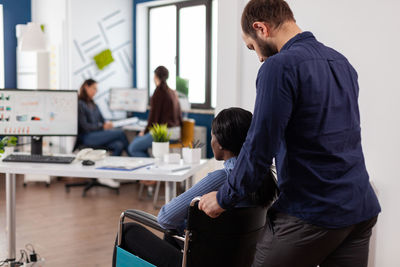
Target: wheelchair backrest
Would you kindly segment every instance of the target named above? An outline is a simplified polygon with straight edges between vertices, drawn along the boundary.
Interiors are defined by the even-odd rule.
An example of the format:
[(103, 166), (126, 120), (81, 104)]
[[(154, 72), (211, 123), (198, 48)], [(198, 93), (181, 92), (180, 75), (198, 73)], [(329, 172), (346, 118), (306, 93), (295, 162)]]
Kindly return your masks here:
[(189, 236), (188, 248), (186, 258), (186, 267), (209, 266), (219, 266), (242, 267), (251, 266), (255, 251), (256, 244), (261, 233), (263, 231), (266, 220), (267, 207), (259, 207), (237, 208), (222, 213), (218, 218), (213, 219), (207, 216), (204, 212), (199, 210), (197, 201), (195, 205), (190, 207), (189, 211), (186, 234)]

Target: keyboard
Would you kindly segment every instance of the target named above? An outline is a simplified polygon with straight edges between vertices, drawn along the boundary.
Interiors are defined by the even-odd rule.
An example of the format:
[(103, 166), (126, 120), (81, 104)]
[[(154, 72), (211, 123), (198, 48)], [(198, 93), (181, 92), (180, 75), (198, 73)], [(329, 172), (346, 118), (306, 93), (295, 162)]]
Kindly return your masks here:
[(40, 163), (49, 163), (66, 164), (70, 164), (75, 158), (76, 157), (59, 156), (55, 156), (35, 155), (13, 154), (12, 154), (1, 160), (4, 162), (19, 162)]

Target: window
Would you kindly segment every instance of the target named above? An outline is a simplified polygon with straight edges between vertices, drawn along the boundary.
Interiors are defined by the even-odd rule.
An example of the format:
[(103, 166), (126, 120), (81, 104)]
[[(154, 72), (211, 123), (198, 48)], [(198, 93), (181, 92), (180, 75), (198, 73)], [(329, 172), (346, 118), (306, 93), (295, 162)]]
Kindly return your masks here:
[(171, 74), (168, 83), (171, 88), (175, 88), (176, 76), (189, 80), (189, 100), (194, 108), (211, 108), (212, 102), (212, 88), (215, 84), (212, 66), (216, 65), (216, 60), (211, 60), (212, 46), (216, 46), (216, 41), (211, 42), (212, 22), (216, 17), (211, 15), (212, 0), (194, 0), (149, 8), (149, 28), (148, 41), (149, 45), (148, 56), (149, 67), (148, 74), (148, 83), (150, 96), (154, 92), (155, 88), (153, 80), (155, 68), (160, 65), (166, 66)]
[(168, 69), (170, 73), (168, 82), (171, 87), (175, 88), (176, 66), (175, 67), (176, 53), (176, 38), (177, 34), (176, 27), (176, 6), (166, 6), (164, 7), (151, 8), (149, 11), (150, 24), (149, 22), (149, 53), (148, 57), (149, 63), (149, 81), (150, 95), (152, 95), (155, 89), (155, 86), (153, 81), (154, 71), (158, 66), (163, 65)]

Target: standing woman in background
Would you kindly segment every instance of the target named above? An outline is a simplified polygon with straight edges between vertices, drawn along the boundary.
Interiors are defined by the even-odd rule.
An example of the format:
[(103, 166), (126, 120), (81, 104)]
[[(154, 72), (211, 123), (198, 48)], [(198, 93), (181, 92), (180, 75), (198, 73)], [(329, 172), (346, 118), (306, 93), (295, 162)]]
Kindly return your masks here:
[(154, 72), (154, 80), (156, 88), (150, 101), (150, 110), (147, 127), (141, 132), (139, 134), (128, 147), (128, 154), (133, 157), (150, 157), (147, 151), (152, 145), (153, 139), (149, 132), (149, 128), (153, 126), (154, 123), (167, 124), (171, 134), (171, 140), (178, 140), (180, 137), (180, 127), (182, 124), (182, 115), (177, 94), (176, 92), (168, 87), (167, 82), (169, 75), (168, 69), (163, 66), (158, 66)]
[(82, 85), (79, 92), (78, 100), (78, 138), (79, 142), (87, 146), (101, 146), (112, 151), (112, 156), (120, 156), (127, 147), (129, 143), (123, 131), (118, 129), (113, 129), (113, 122), (105, 121), (98, 107), (94, 102), (93, 99), (97, 91), (97, 82), (92, 79), (87, 79)]

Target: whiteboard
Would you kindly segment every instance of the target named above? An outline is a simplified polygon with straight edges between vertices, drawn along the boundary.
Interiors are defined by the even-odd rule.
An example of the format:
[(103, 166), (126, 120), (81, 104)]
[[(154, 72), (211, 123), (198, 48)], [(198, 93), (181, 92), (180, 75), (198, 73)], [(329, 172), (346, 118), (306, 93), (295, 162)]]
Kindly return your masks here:
[[(125, 112), (117, 112), (109, 110), (109, 89), (118, 87), (127, 88), (133, 86), (133, 0), (115, 0), (111, 1), (107, 0), (70, 0), (70, 35), (69, 46), (71, 50), (71, 82), (72, 88), (80, 88), (81, 84), (87, 79), (92, 78), (98, 82), (98, 92), (94, 99), (96, 103), (99, 107), (103, 116), (107, 119), (120, 119), (126, 116)], [(103, 69), (99, 69), (95, 63), (94, 57), (103, 51), (108, 49), (111, 51), (114, 61)]]

